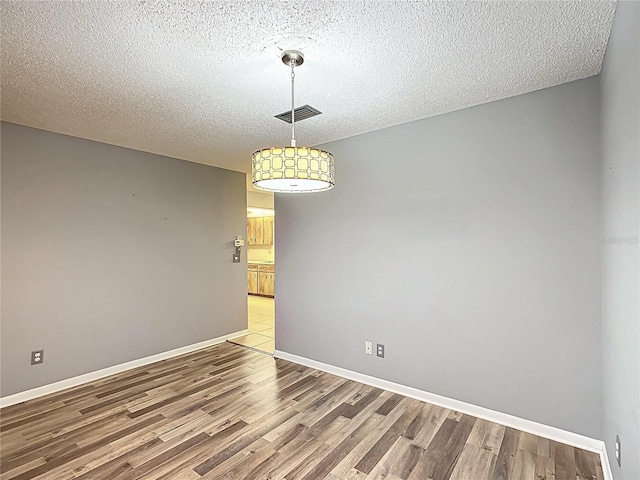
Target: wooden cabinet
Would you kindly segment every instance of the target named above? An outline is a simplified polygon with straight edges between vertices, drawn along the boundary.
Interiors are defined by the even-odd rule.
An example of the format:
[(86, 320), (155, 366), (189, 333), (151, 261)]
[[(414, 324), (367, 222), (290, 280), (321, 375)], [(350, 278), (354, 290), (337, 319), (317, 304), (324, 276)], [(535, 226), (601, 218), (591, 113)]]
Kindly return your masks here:
[(248, 218), (247, 221), (247, 237), (249, 245), (263, 245), (263, 227), (264, 223), (263, 218)]
[(255, 241), (255, 219), (253, 218), (248, 218), (247, 221), (247, 244), (249, 245), (253, 245)]
[(263, 217), (263, 240), (265, 245), (273, 245), (274, 241), (274, 217)]
[(258, 218), (247, 218), (247, 241), (248, 245), (272, 245), (273, 243), (274, 217), (262, 217)]
[(248, 266), (247, 281), (248, 293), (253, 294), (273, 297), (275, 292), (275, 267), (271, 264), (266, 265), (258, 264), (249, 264)]
[(258, 276), (257, 265), (249, 265), (248, 268), (247, 276), (248, 293), (253, 294), (258, 294)]
[(261, 295), (270, 296), (274, 296), (275, 288), (275, 269), (273, 265), (258, 265), (258, 293)]

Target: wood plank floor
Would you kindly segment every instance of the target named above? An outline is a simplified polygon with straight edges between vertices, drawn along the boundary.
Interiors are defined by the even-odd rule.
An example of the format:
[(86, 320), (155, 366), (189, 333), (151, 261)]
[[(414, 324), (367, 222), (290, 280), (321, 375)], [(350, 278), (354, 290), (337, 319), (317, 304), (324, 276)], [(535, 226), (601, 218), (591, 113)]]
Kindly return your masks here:
[(284, 479), (327, 480), (348, 479), (428, 480), (467, 479), (568, 480), (603, 479), (598, 455), (456, 412), (284, 361), (230, 343), (226, 343), (120, 374), (98, 381), (0, 410), (0, 478), (4, 479)]

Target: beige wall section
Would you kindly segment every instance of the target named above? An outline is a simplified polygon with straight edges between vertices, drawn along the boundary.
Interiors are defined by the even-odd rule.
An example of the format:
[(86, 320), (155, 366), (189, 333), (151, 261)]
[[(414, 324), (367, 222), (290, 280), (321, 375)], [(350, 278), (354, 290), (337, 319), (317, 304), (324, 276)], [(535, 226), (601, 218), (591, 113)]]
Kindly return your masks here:
[(275, 259), (275, 245), (265, 245), (263, 246), (249, 246), (247, 250), (247, 257), (248, 261), (266, 261), (273, 262)]
[[(233, 238), (246, 233), (246, 191), (245, 174), (5, 123), (1, 130), (2, 260), (2, 371), (1, 396), (5, 396), (92, 371), (221, 336), (247, 328), (246, 263), (232, 264)], [(30, 366), (30, 351), (44, 348), (44, 365)]]
[(266, 192), (259, 192), (251, 187), (247, 187), (251, 190), (247, 190), (247, 202), (248, 206), (252, 207), (256, 207), (270, 209), (274, 209), (274, 194)]

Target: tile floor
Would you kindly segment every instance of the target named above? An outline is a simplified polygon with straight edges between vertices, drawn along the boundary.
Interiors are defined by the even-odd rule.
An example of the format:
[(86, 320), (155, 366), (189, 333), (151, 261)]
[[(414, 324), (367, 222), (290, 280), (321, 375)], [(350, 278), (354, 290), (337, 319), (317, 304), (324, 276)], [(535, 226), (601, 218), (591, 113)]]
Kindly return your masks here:
[(273, 355), (275, 345), (275, 317), (274, 298), (262, 297), (252, 295), (248, 295), (248, 328), (250, 333), (241, 337), (235, 338), (231, 342), (250, 347)]

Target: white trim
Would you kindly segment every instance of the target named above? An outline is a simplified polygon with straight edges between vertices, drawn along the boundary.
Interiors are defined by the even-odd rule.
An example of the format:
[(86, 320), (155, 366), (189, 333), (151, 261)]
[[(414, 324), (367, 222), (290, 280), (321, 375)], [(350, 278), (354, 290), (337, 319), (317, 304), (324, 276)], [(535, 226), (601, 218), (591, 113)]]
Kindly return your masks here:
[(602, 445), (602, 449), (600, 452), (601, 463), (603, 471), (604, 479), (607, 480), (614, 480), (614, 479), (609, 461), (609, 458), (607, 453), (606, 446), (605, 442), (603, 440)]
[(181, 355), (224, 342), (237, 337), (248, 334), (250, 330), (246, 329), (201, 342), (131, 361), (84, 374), (50, 384), (28, 390), (4, 397), (0, 398), (0, 408), (2, 408), (63, 390), (139, 367), (163, 360)]
[(581, 435), (554, 427), (461, 401), (421, 390), (364, 374), (285, 352), (275, 349), (273, 357), (293, 362), (311, 368), (329, 373), (351, 380), (386, 390), (419, 400), (513, 428), (569, 445), (600, 454), (604, 476), (605, 480), (613, 480), (608, 459), (603, 441)]

